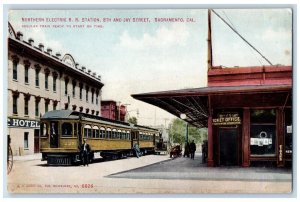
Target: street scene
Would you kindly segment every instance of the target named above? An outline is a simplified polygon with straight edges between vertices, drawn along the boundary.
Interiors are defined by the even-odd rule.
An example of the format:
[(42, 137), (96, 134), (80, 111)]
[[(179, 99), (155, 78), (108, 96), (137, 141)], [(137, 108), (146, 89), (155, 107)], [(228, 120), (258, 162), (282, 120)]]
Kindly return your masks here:
[(292, 8), (238, 9), (188, 8), (184, 9), (153, 9), (33, 10), (11, 9), (7, 11), (7, 85), (7, 111), (5, 115), (7, 125), (4, 140), (7, 151), (5, 192), (12, 197), (22, 194), (74, 194), (157, 194), (293, 194), (294, 139), (293, 134), (293, 45), (292, 41), (294, 12)]
[(120, 194), (124, 193), (133, 194), (197, 194), (220, 193), (246, 193), (250, 194), (265, 193), (289, 193), (291, 190), (291, 180), (292, 178), (291, 169), (282, 169), (263, 167), (242, 168), (232, 167), (208, 168), (205, 164), (201, 163), (201, 153), (197, 152), (195, 156), (195, 160), (185, 157), (169, 158), (169, 155), (149, 155), (138, 158), (132, 158), (110, 161), (102, 161), (102, 159), (95, 159), (95, 162), (86, 167), (82, 166), (67, 166), (63, 167), (53, 166), (47, 166), (45, 162), (39, 160), (40, 155), (36, 155), (28, 157), (21, 157), (17, 160), (11, 173), (8, 177), (7, 185), (10, 193), (88, 193), (111, 194)]

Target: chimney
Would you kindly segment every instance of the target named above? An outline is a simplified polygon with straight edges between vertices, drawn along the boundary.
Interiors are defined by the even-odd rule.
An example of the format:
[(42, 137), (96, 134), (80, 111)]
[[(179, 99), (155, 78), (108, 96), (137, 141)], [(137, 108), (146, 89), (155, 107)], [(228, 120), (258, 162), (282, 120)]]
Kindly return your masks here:
[(44, 47), (43, 43), (39, 43), (39, 49), (43, 52), (44, 51)]
[(56, 57), (60, 58), (61, 55), (60, 52), (56, 52)]
[(102, 81), (101, 80), (101, 75), (98, 75), (98, 80)]
[(90, 68), (89, 70), (88, 68), (88, 74), (92, 73), (91, 72)]
[(86, 68), (87, 67), (82, 66), (82, 71), (85, 72)]
[(17, 39), (20, 39), (18, 40), (23, 41), (23, 33), (19, 31), (17, 33)]
[(52, 54), (52, 50), (49, 46), (47, 49), (47, 52), (50, 56)]
[(34, 39), (33, 38), (29, 38), (28, 41), (31, 46), (35, 45), (34, 44)]
[(78, 69), (79, 67), (79, 63), (75, 63), (75, 68)]
[(96, 72), (93, 72), (92, 76), (93, 74), (93, 77), (96, 77)]

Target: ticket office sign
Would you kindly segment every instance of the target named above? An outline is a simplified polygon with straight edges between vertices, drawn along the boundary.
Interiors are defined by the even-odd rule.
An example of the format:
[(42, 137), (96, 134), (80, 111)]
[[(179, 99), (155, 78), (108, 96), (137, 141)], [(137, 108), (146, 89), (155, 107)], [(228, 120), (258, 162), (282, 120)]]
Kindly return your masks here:
[(219, 126), (230, 125), (240, 125), (241, 123), (241, 119), (239, 113), (219, 113), (216, 118), (213, 118), (212, 123), (213, 121), (213, 125)]

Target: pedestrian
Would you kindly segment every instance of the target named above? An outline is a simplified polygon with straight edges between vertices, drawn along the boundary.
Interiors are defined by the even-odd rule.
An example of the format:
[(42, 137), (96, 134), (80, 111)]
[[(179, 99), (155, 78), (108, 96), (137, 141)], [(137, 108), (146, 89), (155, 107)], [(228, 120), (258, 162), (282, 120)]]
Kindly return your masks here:
[(139, 158), (140, 152), (140, 151), (139, 147), (137, 143), (135, 143), (133, 147), (133, 149), (135, 153), (137, 158)]
[(194, 157), (196, 149), (196, 143), (195, 145), (194, 140), (192, 140), (192, 142), (190, 144), (190, 149), (191, 159), (195, 160), (194, 159)]
[(84, 166), (87, 165), (88, 167), (89, 162), (89, 158), (90, 148), (89, 143), (88, 145), (86, 138), (85, 140), (84, 138), (83, 143), (81, 146), (82, 162)]
[(185, 145), (184, 155), (182, 156), (187, 157), (189, 158), (190, 156), (190, 151), (189, 146), (190, 148), (188, 141)]
[(208, 144), (207, 140), (204, 140), (202, 146), (202, 162), (205, 163), (206, 163), (207, 159), (207, 155), (208, 147), (207, 142)]

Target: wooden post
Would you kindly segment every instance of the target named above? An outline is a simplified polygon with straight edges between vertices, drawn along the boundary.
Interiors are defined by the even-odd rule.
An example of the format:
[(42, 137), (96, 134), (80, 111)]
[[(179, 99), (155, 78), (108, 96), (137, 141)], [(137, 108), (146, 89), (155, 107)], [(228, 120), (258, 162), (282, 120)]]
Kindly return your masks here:
[(209, 58), (207, 58), (208, 72), (212, 67), (212, 50), (211, 35), (211, 11), (212, 10), (208, 9), (208, 31), (207, 46), (207, 57)]
[(213, 153), (213, 139), (212, 122), (212, 115), (210, 112), (208, 119), (208, 154), (207, 165), (208, 167), (212, 167), (214, 166)]
[(249, 108), (244, 108), (243, 113), (242, 128), (242, 166), (244, 167), (248, 167), (250, 166), (250, 162), (249, 158), (250, 154), (250, 112)]
[(284, 155), (285, 151), (284, 138), (284, 112), (283, 108), (278, 108), (276, 112), (276, 125), (277, 131), (276, 129), (277, 137), (277, 145), (276, 143), (277, 149), (276, 148), (277, 153), (277, 167), (284, 167), (285, 162), (283, 161), (285, 160)]

